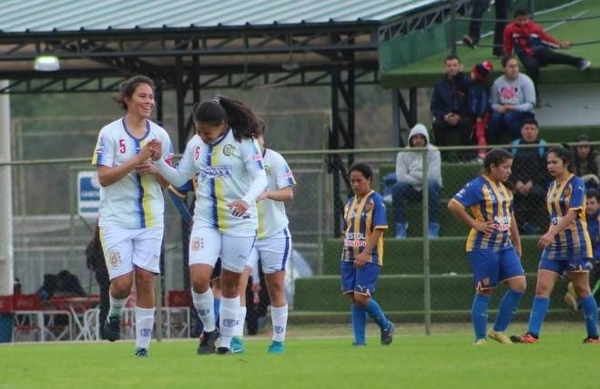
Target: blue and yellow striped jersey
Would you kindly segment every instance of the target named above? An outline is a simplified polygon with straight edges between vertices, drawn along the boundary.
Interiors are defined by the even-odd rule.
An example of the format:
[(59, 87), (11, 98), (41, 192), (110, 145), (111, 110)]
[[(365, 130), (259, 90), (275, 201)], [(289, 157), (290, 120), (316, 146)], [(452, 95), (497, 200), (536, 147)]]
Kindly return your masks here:
[[(355, 256), (363, 251), (367, 241), (375, 229), (380, 229), (387, 230), (386, 208), (383, 199), (379, 193), (372, 190), (364, 197), (353, 196), (347, 203), (344, 210), (344, 244), (342, 256), (342, 261), (346, 261), (350, 262), (354, 261)], [(383, 266), (383, 234), (379, 239), (376, 247), (372, 250), (370, 262)]]
[(484, 174), (474, 179), (468, 183), (453, 197), (452, 201), (456, 201), (461, 204), (464, 208), (470, 209), (473, 216), (477, 221), (494, 221), (494, 231), (490, 234), (480, 232), (472, 228), (468, 236), (466, 244), (466, 251), (469, 252), (475, 249), (490, 249), (496, 251), (513, 245), (510, 239), (510, 227), (513, 214), (513, 196), (511, 191), (502, 183), (496, 183)]
[(565, 229), (556, 234), (554, 240), (546, 250), (547, 259), (561, 260), (565, 260), (573, 258), (593, 258), (593, 252), (590, 238), (588, 234), (585, 207), (586, 203), (585, 186), (583, 180), (579, 177), (572, 175), (565, 182), (561, 183), (556, 180), (551, 183), (548, 190), (547, 199), (547, 207), (551, 225), (557, 225), (562, 218), (566, 216), (569, 210), (576, 211), (576, 217), (572, 223), (568, 225)]

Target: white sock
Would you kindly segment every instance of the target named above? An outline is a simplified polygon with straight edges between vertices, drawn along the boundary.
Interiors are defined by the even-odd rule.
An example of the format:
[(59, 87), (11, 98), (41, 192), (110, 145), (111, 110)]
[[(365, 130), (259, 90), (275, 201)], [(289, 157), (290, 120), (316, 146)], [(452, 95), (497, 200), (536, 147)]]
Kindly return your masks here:
[(239, 323), (235, 326), (233, 334), (233, 337), (237, 337), (241, 338), (243, 337), (244, 329), (244, 324), (247, 310), (246, 306), (240, 306), (238, 319)]
[(288, 312), (288, 306), (287, 304), (281, 307), (271, 307), (272, 331), (273, 332), (272, 339), (274, 341), (280, 342), (284, 342), (285, 340), (287, 326)]
[(154, 322), (154, 318), (155, 308), (143, 308), (136, 306), (135, 309), (136, 337), (136, 348), (143, 348), (148, 349), (152, 337)]
[(111, 296), (110, 297), (110, 308), (108, 313), (108, 317), (117, 317), (121, 318), (122, 316), (123, 310), (126, 303), (129, 297), (129, 296), (123, 299), (117, 299)]
[(239, 296), (232, 298), (228, 298), (222, 297), (221, 301), (220, 318), (220, 330), (219, 347), (225, 347), (229, 349), (232, 337), (234, 336), (236, 326), (239, 326), (239, 321), (240, 301)]
[(213, 313), (214, 302), (214, 298), (213, 294), (212, 289), (209, 288), (206, 292), (202, 293), (197, 293), (192, 289), (191, 294), (192, 292), (193, 303), (199, 317), (203, 324), (205, 332), (211, 332), (216, 329), (214, 311)]

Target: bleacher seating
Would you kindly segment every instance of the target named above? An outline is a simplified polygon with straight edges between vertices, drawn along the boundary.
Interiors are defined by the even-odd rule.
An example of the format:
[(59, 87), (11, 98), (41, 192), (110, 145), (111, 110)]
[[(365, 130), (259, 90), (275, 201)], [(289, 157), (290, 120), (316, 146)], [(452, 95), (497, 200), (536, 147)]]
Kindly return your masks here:
[[(387, 239), (385, 245), (386, 258), (375, 296), (385, 309), (400, 317), (413, 316), (424, 310), (425, 288), (425, 280), (423, 276), (423, 243), (421, 239), (409, 239), (403, 240)], [(431, 308), (436, 314), (453, 315), (463, 315), (470, 310), (474, 288), (469, 265), (465, 252), (465, 237), (457, 238), (442, 238), (430, 241)], [(341, 244), (340, 240), (330, 240), (325, 243), (324, 254), (323, 275), (315, 277), (296, 279), (294, 312), (332, 313), (348, 314), (350, 302), (341, 295), (339, 267)], [(535, 278), (540, 252), (537, 246), (538, 237), (523, 237), (522, 241), (523, 251), (522, 262), (527, 275), (528, 289), (521, 304), (522, 310), (527, 311), (531, 305), (535, 287)], [(566, 282), (558, 282), (552, 297), (562, 296), (566, 290)], [(503, 293), (503, 288), (499, 287), (490, 305), (496, 307)], [(555, 311), (563, 314), (567, 312), (558, 302)]]

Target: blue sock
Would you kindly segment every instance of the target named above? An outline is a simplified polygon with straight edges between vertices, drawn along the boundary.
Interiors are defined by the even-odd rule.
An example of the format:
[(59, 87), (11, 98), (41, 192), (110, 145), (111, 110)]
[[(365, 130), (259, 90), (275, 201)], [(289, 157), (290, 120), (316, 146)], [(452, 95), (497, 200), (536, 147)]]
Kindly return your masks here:
[(518, 292), (511, 289), (508, 289), (504, 295), (499, 305), (499, 309), (497, 317), (493, 327), (494, 331), (499, 331), (504, 332), (507, 328), (513, 317), (518, 307), (523, 294), (522, 292)]
[(486, 338), (486, 332), (488, 316), (488, 310), (490, 299), (489, 297), (476, 293), (473, 300), (471, 312), (474, 331), (476, 340)]
[(530, 315), (528, 328), (527, 332), (535, 335), (539, 336), (543, 322), (549, 308), (549, 298), (537, 297), (537, 295), (534, 299)]
[(366, 342), (365, 329), (366, 331), (366, 313), (364, 309), (355, 305), (353, 305), (351, 309), (352, 325), (354, 337), (355, 344), (365, 344)]
[(365, 309), (367, 313), (377, 324), (381, 329), (388, 329), (390, 324), (384, 313), (378, 304), (375, 300), (371, 298)]
[(580, 301), (584, 313), (584, 317), (587, 333), (589, 337), (598, 337), (597, 320), (597, 305), (593, 295), (591, 295)]

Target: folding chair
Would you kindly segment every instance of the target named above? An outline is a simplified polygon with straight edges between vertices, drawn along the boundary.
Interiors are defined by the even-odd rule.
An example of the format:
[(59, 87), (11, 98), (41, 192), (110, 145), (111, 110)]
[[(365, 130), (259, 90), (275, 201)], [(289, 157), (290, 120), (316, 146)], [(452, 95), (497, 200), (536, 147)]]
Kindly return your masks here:
[(165, 338), (190, 338), (190, 308), (192, 305), (192, 301), (191, 292), (188, 290), (172, 290), (167, 292), (166, 304), (162, 310), (164, 314), (163, 327)]
[(41, 298), (38, 294), (33, 294), (29, 295), (15, 295), (13, 308), (14, 310), (14, 320), (13, 337), (16, 341), (20, 340), (31, 341), (38, 340), (42, 341), (53, 340), (72, 340), (73, 332), (73, 325), (71, 312), (67, 310), (61, 309), (48, 308), (42, 303)]

